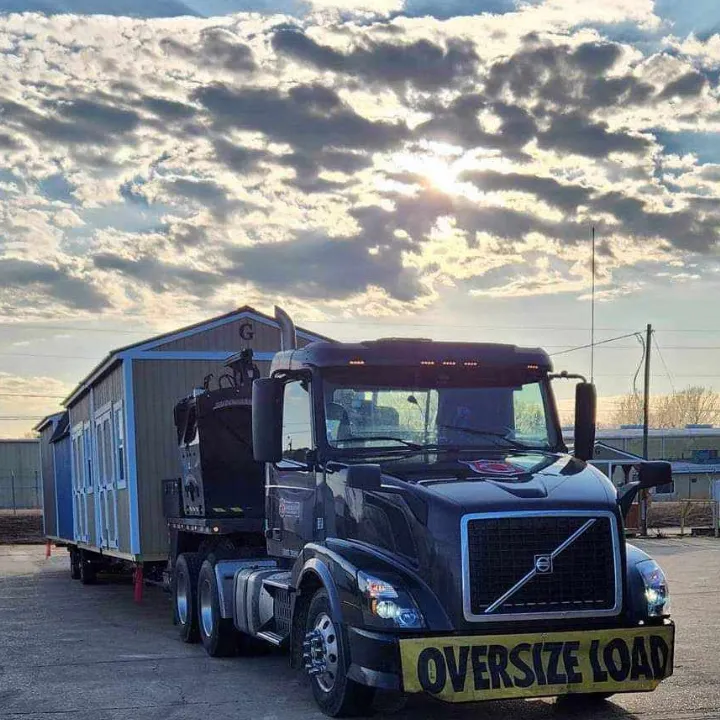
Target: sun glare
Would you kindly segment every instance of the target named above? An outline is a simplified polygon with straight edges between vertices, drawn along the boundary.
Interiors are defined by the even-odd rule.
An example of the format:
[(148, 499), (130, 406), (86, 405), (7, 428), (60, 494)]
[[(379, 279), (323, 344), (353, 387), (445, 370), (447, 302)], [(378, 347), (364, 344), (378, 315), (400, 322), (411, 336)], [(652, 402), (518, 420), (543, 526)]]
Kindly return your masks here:
[(393, 159), (393, 164), (396, 171), (414, 176), (423, 184), (450, 195), (467, 194), (468, 184), (460, 179), (461, 174), (465, 167), (464, 158), (457, 158), (456, 153), (444, 148), (432, 148), (430, 152), (426, 150), (419, 152), (406, 152), (396, 155)]

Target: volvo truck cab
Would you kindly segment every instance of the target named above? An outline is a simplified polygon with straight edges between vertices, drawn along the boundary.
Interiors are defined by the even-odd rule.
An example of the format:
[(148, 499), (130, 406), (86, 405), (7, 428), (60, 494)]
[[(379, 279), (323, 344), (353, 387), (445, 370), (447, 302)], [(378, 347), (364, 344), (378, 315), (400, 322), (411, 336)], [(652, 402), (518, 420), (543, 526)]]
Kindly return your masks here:
[(569, 695), (597, 698), (620, 692), (650, 691), (672, 673), (674, 633), (666, 580), (657, 563), (624, 540), (623, 516), (637, 491), (671, 481), (667, 463), (640, 463), (635, 480), (620, 494), (609, 480), (589, 463), (594, 442), (595, 394), (592, 384), (577, 382), (575, 445), (572, 455), (564, 444), (552, 389), (552, 365), (545, 351), (505, 345), (394, 339), (348, 344), (317, 342), (297, 350), (291, 321), (281, 314), (287, 349), (274, 357), (269, 378), (255, 380), (252, 387), (252, 446), (255, 460), (265, 464), (265, 552), (207, 561), (199, 573), (197, 611), (199, 634), (210, 654), (216, 654), (219, 632), (289, 648), (291, 663), (309, 673), (317, 705), (332, 717), (366, 710), (376, 689), (426, 693), (450, 702)]

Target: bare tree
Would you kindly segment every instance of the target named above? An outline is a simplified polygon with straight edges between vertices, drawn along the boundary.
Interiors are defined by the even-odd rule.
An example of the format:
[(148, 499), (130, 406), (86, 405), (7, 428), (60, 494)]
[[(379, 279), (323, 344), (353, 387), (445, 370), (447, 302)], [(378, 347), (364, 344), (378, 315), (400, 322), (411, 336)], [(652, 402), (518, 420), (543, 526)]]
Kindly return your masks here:
[[(650, 426), (662, 428), (682, 428), (690, 424), (720, 424), (720, 393), (702, 386), (692, 386), (668, 395), (653, 397), (650, 407)], [(641, 424), (643, 420), (643, 399), (640, 394), (630, 393), (620, 399), (611, 418), (612, 425), (616, 427), (628, 424)]]
[(643, 397), (637, 393), (629, 393), (620, 399), (611, 417), (611, 425), (617, 427), (624, 425), (642, 424), (643, 420)]
[(720, 394), (709, 388), (698, 386), (692, 386), (667, 396), (659, 398), (657, 405), (658, 427), (678, 428), (691, 424), (714, 424), (720, 421)]

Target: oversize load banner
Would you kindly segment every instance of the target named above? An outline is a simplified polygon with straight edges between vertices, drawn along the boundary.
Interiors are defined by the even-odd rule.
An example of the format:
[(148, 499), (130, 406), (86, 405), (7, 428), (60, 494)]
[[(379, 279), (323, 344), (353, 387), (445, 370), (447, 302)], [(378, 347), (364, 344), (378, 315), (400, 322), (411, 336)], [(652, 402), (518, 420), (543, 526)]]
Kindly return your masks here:
[(506, 698), (533, 697), (583, 692), (629, 692), (654, 690), (662, 679), (672, 674), (674, 626), (593, 631), (542, 633), (533, 634), (431, 638), (399, 640), (405, 692), (426, 692), (446, 701), (461, 702)]

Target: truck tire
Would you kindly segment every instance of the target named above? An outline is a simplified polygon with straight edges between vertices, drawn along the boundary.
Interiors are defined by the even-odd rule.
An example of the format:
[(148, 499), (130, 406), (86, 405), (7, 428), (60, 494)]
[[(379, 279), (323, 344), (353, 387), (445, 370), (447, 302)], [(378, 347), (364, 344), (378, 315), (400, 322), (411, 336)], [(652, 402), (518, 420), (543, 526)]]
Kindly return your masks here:
[(323, 588), (317, 591), (310, 602), (306, 623), (306, 640), (312, 638), (319, 640), (320, 654), (326, 671), (316, 674), (311, 674), (311, 684), (314, 697), (320, 709), (329, 717), (343, 717), (367, 714), (372, 706), (375, 692), (373, 688), (357, 683), (346, 676), (350, 661), (346, 656), (342, 636), (342, 628), (334, 623), (327, 591)]
[(91, 554), (83, 550), (79, 550), (79, 570), (80, 580), (83, 585), (88, 585), (95, 584), (97, 579), (97, 565), (92, 561)]
[(216, 575), (214, 569), (215, 559), (211, 556), (202, 563), (198, 577), (197, 604), (198, 625), (200, 639), (208, 655), (212, 657), (228, 657), (236, 654), (237, 645), (236, 640), (236, 632), (232, 619), (222, 618), (220, 610), (220, 601)]
[(172, 583), (173, 612), (174, 622), (178, 627), (181, 640), (186, 643), (195, 643), (199, 640), (197, 605), (197, 596), (198, 578), (201, 561), (200, 556), (196, 553), (183, 553), (178, 556), (175, 564)]
[(70, 548), (70, 561), (71, 579), (76, 580), (81, 579), (81, 564), (80, 551), (76, 548)]

